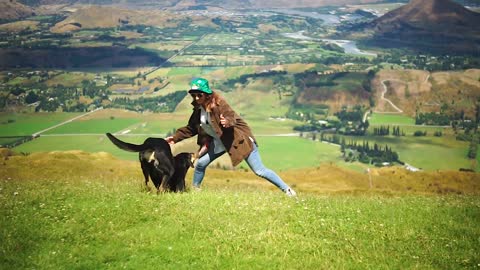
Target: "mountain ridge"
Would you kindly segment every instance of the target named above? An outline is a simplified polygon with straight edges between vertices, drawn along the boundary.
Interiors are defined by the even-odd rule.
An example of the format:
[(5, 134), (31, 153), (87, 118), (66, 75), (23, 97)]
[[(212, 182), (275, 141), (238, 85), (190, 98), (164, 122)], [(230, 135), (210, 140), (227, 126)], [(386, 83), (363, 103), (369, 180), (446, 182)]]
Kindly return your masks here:
[(176, 6), (189, 6), (193, 5), (198, 6), (216, 6), (224, 8), (281, 8), (304, 7), (315, 7), (331, 5), (336, 6), (350, 4), (361, 4), (378, 2), (378, 0), (298, 0), (246, 0), (221, 0), (169, 0), (158, 2), (160, 1), (145, 0), (135, 1), (133, 5), (130, 1), (118, 0), (39, 0), (24, 0), (24, 2), (32, 6), (63, 4), (77, 5), (75, 4), (110, 5), (125, 5), (133, 7), (136, 6), (141, 6), (145, 7), (150, 6), (155, 6), (161, 8), (172, 8)]
[(372, 23), (376, 24), (383, 23), (394, 23), (400, 21), (414, 25), (425, 26), (431, 27), (441, 25), (457, 25), (465, 27), (478, 27), (480, 20), (480, 14), (469, 10), (458, 4), (450, 0), (412, 0), (408, 4), (389, 12), (383, 16), (377, 19)]
[(15, 0), (0, 0), (0, 20), (13, 20), (23, 18), (30, 16), (35, 15), (36, 12), (33, 8), (18, 2)]
[(461, 5), (450, 0), (411, 0), (408, 4), (387, 13), (368, 24), (367, 28), (372, 29), (374, 33), (369, 42), (385, 47), (400, 46), (419, 48), (424, 47), (454, 52), (469, 53), (479, 54), (480, 50), (480, 14), (469, 10)]

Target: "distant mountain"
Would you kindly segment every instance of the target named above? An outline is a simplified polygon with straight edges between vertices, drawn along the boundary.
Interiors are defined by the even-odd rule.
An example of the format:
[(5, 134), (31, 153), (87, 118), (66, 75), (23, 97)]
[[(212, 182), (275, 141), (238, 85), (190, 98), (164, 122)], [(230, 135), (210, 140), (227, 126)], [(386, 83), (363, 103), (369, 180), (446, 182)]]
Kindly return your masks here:
[(63, 4), (82, 4), (105, 5), (119, 5), (143, 8), (147, 7), (154, 8), (171, 8), (180, 7), (203, 6), (215, 6), (228, 9), (237, 8), (281, 8), (304, 7), (315, 7), (331, 5), (336, 6), (348, 4), (360, 4), (378, 2), (378, 0), (164, 0), (160, 1), (150, 0), (70, 0), (21, 0), (23, 3), (34, 6), (42, 5)]
[(450, 28), (454, 27), (458, 27), (474, 29), (480, 27), (480, 14), (469, 10), (457, 3), (450, 0), (411, 0), (408, 4), (392, 11), (377, 19), (374, 23), (378, 26), (384, 26), (389, 25), (394, 27), (404, 23), (419, 28), (439, 30), (446, 26)]
[(30, 16), (35, 15), (35, 13), (34, 9), (28, 6), (22, 4), (14, 0), (0, 0), (0, 20), (14, 20), (19, 19)]
[(376, 44), (390, 47), (403, 46), (413, 47), (421, 49), (425, 48), (436, 50), (443, 50), (447, 49), (456, 52), (464, 52), (480, 54), (480, 13), (473, 12), (450, 0), (411, 0), (408, 4), (392, 11), (375, 20), (368, 27), (374, 32), (373, 37), (370, 41)]
[[(81, 6), (72, 13), (64, 20), (58, 23), (50, 29), (53, 32), (62, 32), (73, 31), (81, 29), (104, 28), (109, 28), (118, 26), (123, 24), (138, 25), (159, 25), (175, 27), (185, 19), (183, 15), (179, 15), (174, 13), (161, 10), (135, 10), (109, 6)], [(200, 25), (215, 27), (210, 18), (192, 15), (196, 23)]]

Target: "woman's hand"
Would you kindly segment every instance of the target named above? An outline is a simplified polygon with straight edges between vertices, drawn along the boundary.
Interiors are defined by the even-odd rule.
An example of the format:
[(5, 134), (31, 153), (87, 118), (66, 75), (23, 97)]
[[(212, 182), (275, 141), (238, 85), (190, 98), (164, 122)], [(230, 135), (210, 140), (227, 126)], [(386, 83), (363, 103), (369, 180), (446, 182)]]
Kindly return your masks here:
[(168, 143), (171, 145), (175, 144), (173, 136), (168, 136), (170, 137), (166, 137), (165, 139), (167, 142)]
[(221, 125), (225, 128), (228, 126), (228, 122), (223, 115), (224, 114), (220, 114), (220, 121)]

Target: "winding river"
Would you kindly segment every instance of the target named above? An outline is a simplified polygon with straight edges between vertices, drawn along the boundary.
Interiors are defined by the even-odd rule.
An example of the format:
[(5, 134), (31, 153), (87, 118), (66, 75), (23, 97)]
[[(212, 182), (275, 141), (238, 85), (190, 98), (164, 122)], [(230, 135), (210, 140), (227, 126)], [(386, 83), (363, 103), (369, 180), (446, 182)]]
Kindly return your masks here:
[(372, 56), (376, 57), (377, 55), (374, 53), (367, 52), (365, 51), (361, 51), (357, 46), (355, 41), (347, 40), (324, 39), (320, 39), (309, 37), (304, 35), (304, 31), (298, 31), (300, 32), (292, 33), (284, 33), (283, 36), (294, 39), (311, 40), (324, 41), (324, 42), (336, 44), (344, 49), (345, 53), (352, 54), (361, 55)]

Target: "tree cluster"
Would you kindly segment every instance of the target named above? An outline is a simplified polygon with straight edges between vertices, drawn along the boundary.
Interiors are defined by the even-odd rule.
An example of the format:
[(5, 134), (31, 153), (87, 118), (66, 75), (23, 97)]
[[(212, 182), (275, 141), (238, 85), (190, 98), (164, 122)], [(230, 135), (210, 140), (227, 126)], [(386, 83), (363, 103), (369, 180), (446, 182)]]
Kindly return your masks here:
[(370, 164), (374, 164), (380, 166), (384, 163), (400, 162), (398, 153), (392, 150), (392, 148), (387, 145), (383, 148), (376, 143), (374, 143), (373, 147), (370, 147), (369, 142), (364, 141), (362, 144), (357, 144), (357, 142), (351, 142), (347, 144), (344, 139), (342, 139), (341, 146), (341, 151), (346, 162), (347, 161), (352, 162), (357, 160), (363, 163)]
[(478, 136), (473, 136), (471, 141), (470, 142), (469, 148), (468, 150), (467, 157), (470, 159), (476, 159), (478, 150), (478, 140), (479, 140)]
[(388, 126), (381, 126), (379, 127), (375, 127), (373, 131), (373, 134), (376, 136), (388, 136), (390, 133), (390, 127)]
[(271, 70), (265, 72), (250, 74), (245, 74), (240, 76), (240, 77), (232, 79), (228, 79), (225, 83), (224, 81), (222, 89), (223, 90), (227, 91), (233, 89), (236, 83), (245, 84), (247, 83), (249, 79), (253, 79), (265, 77), (269, 77), (279, 75), (283, 75), (287, 73), (286, 71), (279, 71)]
[(432, 112), (428, 113), (418, 113), (415, 119), (415, 124), (418, 125), (437, 125), (446, 126), (450, 125), (450, 121), (451, 121), (450, 117), (448, 115), (441, 113), (436, 113)]
[(114, 99), (110, 107), (116, 108), (120, 108), (135, 111), (141, 112), (145, 111), (158, 112), (173, 112), (180, 101), (184, 99), (187, 94), (187, 91), (176, 91), (176, 92), (168, 94), (164, 96), (148, 98), (141, 97), (137, 99), (131, 99), (126, 97)]

